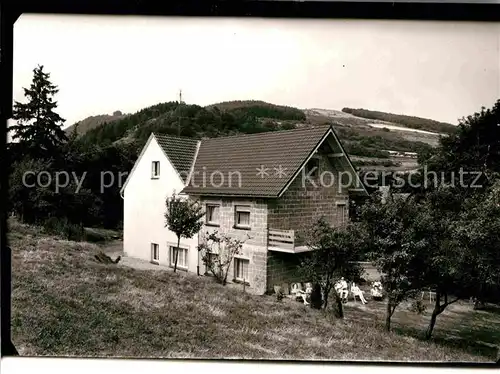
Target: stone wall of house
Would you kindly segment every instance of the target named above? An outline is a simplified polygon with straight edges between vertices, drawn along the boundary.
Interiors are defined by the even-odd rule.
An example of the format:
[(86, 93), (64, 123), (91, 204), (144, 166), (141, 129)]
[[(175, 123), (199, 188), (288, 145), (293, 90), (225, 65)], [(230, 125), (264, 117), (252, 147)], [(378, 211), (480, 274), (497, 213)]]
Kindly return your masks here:
[(273, 291), (275, 286), (282, 286), (287, 283), (289, 289), (291, 284), (291, 283), (307, 281), (300, 276), (298, 269), (301, 259), (304, 254), (297, 254), (285, 253), (273, 251), (268, 251), (267, 274), (267, 291)]
[(305, 178), (305, 171), (301, 172), (291, 184), (280, 199), (270, 200), (268, 204), (268, 221), (269, 229), (290, 230), (295, 230), (296, 245), (304, 245), (304, 236), (313, 223), (317, 221), (323, 215), (331, 225), (337, 226), (342, 224), (342, 207), (335, 205), (337, 201), (347, 201), (348, 197), (348, 192), (345, 188), (341, 191), (341, 185), (339, 182), (341, 175), (331, 163), (325, 154), (320, 155), (320, 172), (317, 178), (312, 179), (312, 182)]
[[(298, 265), (302, 254), (292, 254), (267, 251), (268, 229), (289, 230), (295, 230), (296, 245), (303, 245), (305, 234), (312, 224), (322, 216), (326, 218), (330, 224), (336, 226), (342, 224), (343, 209), (337, 206), (336, 202), (344, 200), (347, 204), (348, 194), (347, 190), (341, 191), (339, 187), (339, 174), (329, 161), (325, 154), (320, 157), (320, 175), (311, 181), (305, 180), (303, 172), (295, 179), (281, 198), (273, 200), (254, 199), (216, 198), (202, 197), (198, 199), (203, 204), (219, 204), (219, 224), (215, 226), (205, 224), (201, 232), (210, 232), (217, 230), (234, 238), (246, 239), (242, 254), (238, 256), (249, 261), (249, 281), (248, 292), (258, 294), (273, 290), (274, 285), (304, 281), (297, 272)], [(250, 229), (246, 230), (235, 227), (236, 205), (245, 205), (250, 207)], [(229, 270), (228, 281), (233, 281), (234, 275), (234, 261)]]
[[(219, 205), (219, 220), (218, 225), (211, 225), (205, 224), (201, 231), (201, 235), (207, 232), (217, 231), (238, 239), (245, 240), (241, 254), (236, 256), (249, 261), (248, 268), (248, 286), (246, 289), (249, 293), (262, 294), (266, 291), (267, 261), (267, 204), (264, 200), (232, 199), (223, 199), (203, 197), (198, 200), (206, 207), (206, 203)], [(235, 210), (237, 205), (248, 206), (250, 211), (250, 229), (243, 229), (235, 227), (235, 221), (236, 215)], [(228, 282), (235, 282), (234, 277), (234, 260), (229, 268)], [(206, 271), (205, 266), (201, 265), (204, 273)]]

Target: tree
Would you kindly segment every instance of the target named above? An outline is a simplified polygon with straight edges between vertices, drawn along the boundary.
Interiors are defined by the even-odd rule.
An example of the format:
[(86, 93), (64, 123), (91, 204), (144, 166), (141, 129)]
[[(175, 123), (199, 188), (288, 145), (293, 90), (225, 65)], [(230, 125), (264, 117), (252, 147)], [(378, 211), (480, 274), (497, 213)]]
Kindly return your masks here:
[[(312, 226), (307, 234), (306, 242), (308, 247), (312, 249), (310, 253), (301, 263), (299, 269), (300, 273), (306, 278), (314, 283), (320, 285), (324, 302), (322, 308), (327, 308), (330, 293), (335, 283), (335, 279), (342, 276), (347, 277), (359, 277), (362, 271), (361, 266), (355, 261), (359, 260), (358, 255), (361, 247), (360, 242), (363, 238), (359, 234), (354, 225), (350, 225), (341, 228), (331, 227), (324, 218), (320, 218), (316, 224)], [(343, 312), (342, 303), (338, 294), (334, 292), (335, 303), (334, 305), (335, 315), (339, 318), (343, 318)]]
[[(451, 184), (457, 188), (456, 193), (462, 194), (462, 200), (475, 193), (482, 193), (486, 187), (494, 183), (500, 172), (500, 100), (498, 100), (491, 109), (481, 108), (481, 111), (460, 120), (458, 131), (446, 137), (441, 138), (439, 146), (434, 151), (428, 152), (420, 157), (419, 162), (422, 167), (426, 167), (428, 171), (440, 173), (439, 180), (443, 179), (446, 183)], [(430, 186), (434, 185), (432, 180), (428, 181)], [(429, 173), (429, 177), (435, 178), (433, 174)]]
[(51, 158), (58, 150), (60, 146), (67, 140), (67, 136), (61, 126), (65, 120), (57, 114), (54, 110), (57, 106), (57, 102), (53, 101), (53, 96), (58, 92), (58, 88), (49, 81), (50, 74), (43, 71), (43, 66), (40, 65), (33, 70), (34, 75), (30, 88), (24, 88), (24, 95), (29, 101), (26, 103), (15, 102), (13, 113), (13, 119), (17, 121), (16, 125), (12, 126), (11, 129), (14, 133), (12, 139), (17, 140), (35, 157)]
[(498, 282), (498, 252), (498, 227), (494, 218), (498, 215), (495, 196), (500, 170), (500, 99), (491, 109), (481, 108), (481, 111), (460, 120), (457, 132), (441, 139), (439, 148), (420, 156), (419, 160), (422, 170), (421, 174), (423, 185), (419, 192), (423, 203), (419, 220), (429, 243), (425, 283), (436, 290), (436, 301), (425, 336), (430, 339), (437, 318), (447, 306), (461, 299), (474, 295), (479, 299), (485, 297), (484, 290), (492, 288), (494, 282)]
[(388, 332), (391, 328), (391, 318), (397, 306), (402, 302), (416, 295), (423, 288), (422, 278), (425, 267), (425, 250), (427, 243), (425, 238), (416, 230), (415, 225), (418, 210), (414, 199), (404, 199), (389, 193), (383, 204), (380, 194), (376, 194), (360, 208), (359, 219), (365, 237), (370, 238), (366, 242), (368, 256), (381, 274), (381, 281), (387, 294), (387, 302), (385, 327)]
[(53, 193), (49, 187), (51, 182), (47, 174), (43, 173), (50, 169), (50, 165), (47, 161), (39, 160), (35, 160), (27, 157), (11, 165), (11, 171), (9, 174), (9, 209), (15, 212), (20, 217), (22, 222), (31, 223), (35, 223), (47, 217), (50, 213), (50, 209)]
[(461, 271), (461, 278), (468, 286), (468, 296), (474, 296), (478, 300), (490, 300), (494, 302), (499, 302), (500, 280), (500, 180), (497, 180), (488, 190), (486, 194), (468, 199), (464, 204), (464, 208), (454, 227), (454, 234), (463, 249), (464, 256), (463, 261), (465, 267)]
[(492, 299), (497, 302), (500, 280), (500, 181), (496, 181), (485, 193), (475, 194), (467, 198), (465, 202), (457, 201), (461, 197), (455, 194), (451, 188), (441, 187), (435, 191), (429, 192), (421, 206), (418, 221), (427, 240), (426, 255), (426, 269), (423, 273), (423, 283), (428, 287), (435, 289), (436, 293), (435, 302), (430, 321), (425, 333), (425, 338), (430, 340), (438, 317), (450, 305), (461, 299), (467, 299), (472, 296), (477, 300)]
[(198, 250), (201, 254), (202, 260), (205, 265), (215, 277), (222, 285), (226, 285), (229, 268), (236, 254), (240, 254), (243, 245), (245, 241), (222, 234), (217, 231), (212, 232), (207, 232), (198, 247)]
[(165, 227), (167, 228), (176, 234), (178, 241), (177, 246), (174, 251), (175, 253), (174, 272), (176, 272), (178, 259), (178, 251), (180, 244), (181, 237), (188, 238), (192, 238), (195, 234), (199, 232), (203, 224), (200, 220), (206, 214), (202, 210), (202, 206), (197, 201), (193, 201), (179, 196), (174, 192), (171, 197), (167, 198), (166, 205), (167, 208), (165, 213), (166, 223)]
[(419, 237), (425, 237), (426, 246), (422, 252), (426, 264), (422, 273), (422, 284), (430, 290), (436, 290), (435, 302), (431, 317), (425, 336), (428, 340), (430, 338), (437, 318), (448, 306), (456, 302), (466, 294), (467, 284), (464, 280), (464, 274), (466, 270), (463, 247), (457, 240), (453, 232), (453, 228), (457, 218), (460, 214), (461, 206), (459, 195), (455, 194), (453, 189), (446, 186), (441, 186), (437, 189), (427, 192), (423, 197), (417, 198), (417, 207), (418, 211), (414, 223), (415, 231)]
[(78, 137), (78, 128), (80, 124), (81, 123), (77, 123), (74, 125), (69, 137), (68, 138), (68, 142), (72, 142), (71, 143), (75, 142)]

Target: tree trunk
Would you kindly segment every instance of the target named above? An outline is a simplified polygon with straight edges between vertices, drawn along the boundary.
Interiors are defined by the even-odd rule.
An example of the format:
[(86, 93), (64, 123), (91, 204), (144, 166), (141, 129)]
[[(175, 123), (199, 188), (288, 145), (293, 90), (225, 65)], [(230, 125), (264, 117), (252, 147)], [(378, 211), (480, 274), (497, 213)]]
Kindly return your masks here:
[(222, 284), (224, 287), (227, 283), (227, 276), (228, 274), (226, 270), (225, 276), (223, 273)]
[(437, 318), (438, 312), (435, 307), (432, 314), (430, 322), (425, 334), (425, 339), (428, 340), (431, 338), (434, 326)]
[(176, 272), (178, 260), (178, 254), (180, 243), (180, 236), (178, 236), (178, 244), (176, 248), (175, 249), (175, 255), (174, 268), (174, 272)]
[(433, 313), (432, 313), (430, 322), (425, 334), (425, 339), (429, 340), (431, 338), (433, 330), (435, 326), (436, 320), (438, 315), (442, 313), (448, 305), (458, 300), (458, 298), (453, 301), (449, 302), (448, 301), (448, 296), (447, 292), (444, 292), (444, 304), (441, 304), (441, 293), (437, 290), (435, 297), (435, 303)]
[(311, 308), (316, 309), (321, 309), (322, 305), (322, 294), (321, 287), (318, 283), (314, 283), (316, 284), (313, 284), (313, 288), (311, 293), (310, 296), (310, 304)]
[(326, 309), (328, 305), (328, 295), (326, 291), (324, 291), (323, 294), (323, 298), (324, 302), (323, 304), (323, 308)]
[(437, 292), (436, 291), (434, 308), (431, 317), (431, 319), (427, 328), (425, 335), (425, 339), (428, 340), (431, 338), (432, 334), (436, 321), (438, 315), (441, 311), (439, 310), (441, 309), (440, 300), (441, 296), (439, 292)]
[(340, 319), (344, 318), (343, 307), (342, 301), (340, 297), (336, 291), (335, 290), (334, 296), (334, 300), (333, 309), (335, 317)]
[(323, 308), (326, 309), (328, 305), (328, 297), (331, 289), (330, 282), (331, 281), (327, 280), (325, 285), (324, 290), (322, 290), (323, 299), (324, 303), (323, 304)]
[(391, 328), (392, 306), (390, 301), (390, 297), (388, 297), (386, 310), (386, 314), (385, 329), (388, 333), (391, 329)]

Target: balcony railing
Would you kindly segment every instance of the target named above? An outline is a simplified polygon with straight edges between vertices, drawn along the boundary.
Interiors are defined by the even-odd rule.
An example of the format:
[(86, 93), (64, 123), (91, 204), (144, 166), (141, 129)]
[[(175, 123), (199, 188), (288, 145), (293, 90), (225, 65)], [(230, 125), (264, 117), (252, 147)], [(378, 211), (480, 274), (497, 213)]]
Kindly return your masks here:
[(309, 248), (305, 246), (296, 246), (295, 231), (293, 230), (282, 230), (269, 228), (268, 233), (268, 250), (289, 253), (298, 253), (302, 252), (309, 251)]

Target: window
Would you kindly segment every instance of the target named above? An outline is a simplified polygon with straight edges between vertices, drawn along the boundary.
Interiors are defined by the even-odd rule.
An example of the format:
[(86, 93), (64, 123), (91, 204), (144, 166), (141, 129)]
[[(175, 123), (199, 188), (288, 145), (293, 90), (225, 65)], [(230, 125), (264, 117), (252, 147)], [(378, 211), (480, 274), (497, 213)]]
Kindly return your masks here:
[(216, 271), (215, 267), (217, 266), (217, 256), (219, 256), (215, 253), (207, 253), (206, 256), (207, 256), (206, 260), (207, 260), (206, 264), (205, 275), (212, 275), (211, 270), (213, 267)]
[(235, 209), (235, 227), (240, 228), (250, 228), (250, 207), (248, 206), (236, 206)]
[[(188, 263), (188, 256), (187, 258), (188, 250), (185, 248), (179, 248), (178, 252), (178, 256), (177, 267), (182, 269), (186, 269), (187, 271)], [(170, 246), (170, 256), (169, 254), (170, 260), (170, 266), (174, 267), (175, 263), (175, 256), (176, 252), (174, 246)]]
[(206, 211), (206, 222), (209, 224), (218, 225), (219, 221), (219, 206), (217, 205), (211, 204), (207, 204)]
[(305, 169), (305, 173), (307, 177), (308, 176), (314, 178), (318, 177), (320, 173), (320, 161), (318, 157), (314, 156), (307, 162)]
[(343, 225), (348, 223), (348, 215), (349, 217), (348, 207), (346, 203), (337, 203), (337, 206), (339, 218), (339, 222)]
[(159, 245), (154, 243), (151, 243), (151, 262), (158, 264), (159, 262)]
[(158, 161), (153, 161), (152, 164), (152, 179), (156, 179), (159, 178), (160, 174), (160, 162)]
[(248, 274), (249, 260), (238, 258), (235, 259), (234, 270), (234, 274), (235, 280), (248, 282), (249, 277)]

